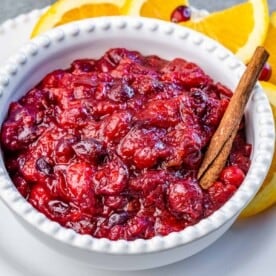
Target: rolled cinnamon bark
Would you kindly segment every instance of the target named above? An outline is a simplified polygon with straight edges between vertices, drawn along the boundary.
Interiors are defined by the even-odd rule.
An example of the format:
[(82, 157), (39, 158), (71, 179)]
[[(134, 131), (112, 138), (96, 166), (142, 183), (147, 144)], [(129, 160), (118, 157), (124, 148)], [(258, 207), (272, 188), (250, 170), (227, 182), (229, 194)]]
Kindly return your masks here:
[(231, 150), (234, 139), (238, 131), (241, 120), (242, 119), (247, 102), (256, 83), (259, 75), (263, 67), (269, 56), (268, 52), (262, 47), (258, 47), (255, 52), (239, 82), (235, 92), (232, 97), (219, 125), (210, 142), (197, 176), (200, 184), (203, 189), (206, 189), (210, 187), (218, 177), (226, 162)]

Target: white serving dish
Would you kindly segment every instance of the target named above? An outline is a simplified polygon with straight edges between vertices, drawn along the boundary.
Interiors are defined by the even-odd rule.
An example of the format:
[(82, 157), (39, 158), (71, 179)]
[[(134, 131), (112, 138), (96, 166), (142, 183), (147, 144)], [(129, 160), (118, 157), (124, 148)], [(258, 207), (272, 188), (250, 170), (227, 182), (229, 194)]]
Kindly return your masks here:
[[(173, 233), (165, 237), (156, 237), (150, 240), (122, 241), (110, 241), (106, 239), (96, 239), (89, 236), (82, 236), (49, 220), (42, 214), (38, 212), (22, 198), (13, 185), (6, 171), (2, 158), (0, 160), (0, 197), (13, 212), (22, 224), (41, 240), (47, 244), (69, 256), (96, 267), (121, 270), (136, 270), (166, 265), (186, 258), (198, 252), (209, 245), (221, 236), (232, 224), (242, 210), (258, 190), (269, 168), (274, 149), (274, 125), (271, 110), (267, 99), (258, 84), (254, 89), (252, 99), (248, 105), (246, 113), (247, 137), (249, 142), (253, 144), (252, 165), (241, 187), (227, 203), (211, 216), (195, 225), (177, 233)], [(191, 30), (173, 24), (151, 19), (119, 17), (108, 17), (82, 21), (57, 28), (39, 37), (28, 43), (15, 55), (11, 58), (1, 71), (0, 80), (0, 107), (2, 111), (0, 117), (0, 124), (4, 119), (10, 102), (18, 99), (38, 82), (47, 73), (58, 68), (66, 68), (74, 58), (99, 57), (108, 49), (114, 47), (124, 47), (140, 51), (144, 54), (156, 54), (164, 58), (171, 59), (178, 56), (197, 63), (214, 79), (221, 82), (234, 89), (245, 67), (227, 50), (212, 40)]]

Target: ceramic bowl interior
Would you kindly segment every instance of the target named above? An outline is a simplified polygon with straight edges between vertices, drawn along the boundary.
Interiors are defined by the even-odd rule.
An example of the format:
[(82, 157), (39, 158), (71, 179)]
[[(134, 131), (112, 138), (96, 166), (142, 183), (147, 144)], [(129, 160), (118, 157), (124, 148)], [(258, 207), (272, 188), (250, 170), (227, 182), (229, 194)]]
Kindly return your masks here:
[[(10, 103), (18, 99), (41, 80), (47, 73), (60, 68), (67, 68), (73, 60), (87, 57), (96, 58), (102, 56), (105, 51), (113, 47), (124, 47), (128, 49), (140, 51), (143, 55), (154, 54), (166, 59), (181, 57), (200, 65), (213, 79), (222, 83), (234, 90), (244, 70), (245, 66), (227, 50), (213, 40), (191, 30), (173, 24), (151, 19), (119, 17), (109, 17), (86, 20), (60, 27), (40, 36), (27, 44), (14, 56), (10, 58), (6, 65), (2, 68), (0, 78), (0, 124), (4, 120)], [(0, 160), (0, 195), (4, 202), (22, 219), (30, 225), (54, 239), (75, 247), (89, 251), (120, 255), (159, 252), (186, 245), (203, 238), (222, 227), (226, 222), (233, 221), (258, 190), (269, 168), (274, 148), (274, 125), (271, 110), (267, 99), (259, 85), (256, 85), (251, 99), (246, 110), (246, 126), (248, 142), (253, 145), (252, 164), (248, 173), (242, 185), (232, 198), (221, 208), (209, 217), (204, 219), (194, 226), (189, 227), (182, 231), (163, 237), (155, 237), (149, 240), (121, 241), (111, 241), (104, 239), (96, 239), (86, 235), (82, 236), (49, 220), (42, 214), (38, 212), (22, 198), (13, 185), (6, 171), (2, 156)]]

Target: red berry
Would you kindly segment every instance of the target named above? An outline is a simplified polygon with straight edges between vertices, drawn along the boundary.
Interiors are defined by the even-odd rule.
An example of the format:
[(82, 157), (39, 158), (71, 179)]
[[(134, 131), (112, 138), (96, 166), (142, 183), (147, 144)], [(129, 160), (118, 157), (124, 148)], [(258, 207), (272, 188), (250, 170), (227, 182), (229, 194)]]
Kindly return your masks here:
[(169, 179), (165, 172), (161, 171), (158, 171), (152, 170), (141, 174), (141, 175), (137, 177), (130, 180), (129, 183), (129, 187), (135, 191), (142, 191), (144, 195), (148, 195), (151, 191), (155, 190), (156, 187), (166, 185), (167, 182), (169, 182)]
[(73, 148), (76, 154), (79, 158), (83, 160), (91, 163), (94, 164), (98, 162), (101, 162), (101, 159), (103, 159), (106, 152), (104, 148), (102, 143), (95, 139), (91, 138), (87, 139), (84, 139), (74, 145)]
[(143, 235), (143, 233), (145, 233), (147, 229), (150, 225), (150, 221), (149, 218), (136, 216), (133, 218), (129, 219), (127, 224), (126, 227), (126, 234), (130, 240), (134, 238), (132, 237), (138, 237)]
[(107, 142), (117, 142), (126, 135), (130, 128), (131, 116), (130, 112), (122, 111), (120, 112), (115, 112), (102, 121), (100, 127), (99, 132), (99, 138)]
[(63, 216), (68, 212), (69, 208), (69, 204), (59, 200), (51, 200), (53, 201), (49, 201), (48, 206), (49, 206), (49, 210), (56, 216)]
[(162, 129), (152, 128), (144, 129), (146, 128), (132, 128), (124, 138), (119, 143), (117, 151), (121, 158), (126, 161), (133, 163), (136, 167), (140, 169), (153, 167), (159, 159), (160, 161), (164, 155), (168, 155), (168, 149), (165, 145), (160, 138), (164, 133)]
[(32, 205), (33, 205), (37, 208), (42, 211), (45, 211), (47, 208), (49, 200), (50, 202), (51, 197), (49, 192), (47, 188), (40, 184), (35, 184), (37, 185), (33, 186), (28, 199)]
[(59, 139), (56, 145), (55, 150), (55, 159), (57, 163), (67, 163), (73, 158), (75, 154), (73, 149), (72, 146), (77, 140), (72, 134), (72, 136), (66, 136)]
[(129, 173), (127, 168), (123, 162), (118, 158), (116, 158), (106, 164), (96, 172), (93, 178), (95, 193), (99, 195), (119, 195), (123, 190), (127, 184)]
[(262, 69), (262, 70), (259, 76), (259, 80), (262, 81), (269, 81), (270, 77), (271, 79), (272, 72), (272, 68), (269, 63), (266, 62)]
[(211, 202), (214, 206), (213, 208), (217, 209), (221, 207), (234, 193), (236, 191), (236, 187), (234, 185), (230, 184), (226, 185), (222, 182), (220, 181), (216, 181), (208, 190), (208, 192)]
[(79, 163), (74, 163), (70, 165), (67, 169), (66, 174), (66, 180), (68, 195), (73, 202), (79, 207), (83, 210), (86, 210), (90, 212), (94, 212), (95, 199), (93, 189), (92, 179), (93, 173), (93, 168), (88, 164), (90, 163), (81, 162)]
[(183, 5), (179, 5), (181, 6), (176, 7), (172, 13), (171, 14), (171, 19), (170, 17), (171, 22), (177, 23), (186, 21), (190, 20), (191, 16), (191, 11), (190, 7)]
[(236, 166), (228, 166), (221, 172), (220, 179), (227, 185), (229, 184), (239, 187), (242, 182), (243, 181), (245, 176), (243, 171), (239, 168)]
[(42, 157), (38, 159), (37, 158), (36, 165), (37, 170), (41, 172), (46, 175), (51, 175), (53, 172), (53, 166), (52, 168), (53, 161), (48, 157)]
[(124, 237), (125, 227), (121, 225), (115, 225), (115, 226), (111, 228), (108, 232), (109, 232), (108, 234), (108, 238), (111, 240), (117, 240), (121, 238), (122, 239)]
[(115, 226), (116, 225), (121, 225), (126, 223), (129, 218), (129, 214), (128, 213), (123, 211), (123, 212), (114, 213), (109, 217), (108, 222), (108, 226), (111, 227)]
[(81, 60), (76, 60), (72, 63), (71, 67), (73, 72), (76, 74), (81, 74), (83, 72), (89, 72), (93, 71), (93, 70), (95, 66), (95, 60), (91, 59), (85, 59)]
[(120, 196), (105, 196), (104, 199), (104, 204), (109, 207), (115, 210), (118, 210), (123, 208), (128, 202), (127, 198), (124, 197), (124, 196), (118, 195)]
[(202, 207), (203, 200), (202, 202), (203, 197), (202, 192), (198, 185), (194, 182), (187, 180), (177, 180), (173, 183), (171, 183), (168, 189), (168, 203), (172, 211), (182, 216), (186, 219), (190, 220), (198, 218), (202, 214), (203, 206)]

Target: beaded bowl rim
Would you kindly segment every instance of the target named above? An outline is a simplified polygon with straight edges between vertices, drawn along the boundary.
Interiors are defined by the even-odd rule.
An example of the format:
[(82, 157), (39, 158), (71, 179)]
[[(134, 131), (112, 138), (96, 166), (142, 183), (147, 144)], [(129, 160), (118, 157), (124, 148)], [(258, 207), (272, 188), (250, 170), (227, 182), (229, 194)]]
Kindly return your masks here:
[[(266, 175), (273, 157), (275, 137), (274, 128), (274, 121), (269, 103), (259, 84), (254, 87), (252, 98), (261, 105), (256, 112), (256, 118), (260, 120), (261, 127), (257, 131), (259, 140), (256, 146), (251, 166), (247, 175), (242, 185), (236, 192), (223, 206), (208, 217), (203, 219), (196, 224), (178, 232), (173, 232), (166, 236), (156, 236), (148, 240), (138, 239), (131, 241), (122, 240), (114, 241), (104, 238), (99, 239), (88, 235), (81, 235), (70, 229), (65, 228), (52, 221), (29, 204), (19, 193), (10, 179), (2, 160), (0, 166), (0, 197), (10, 209), (25, 221), (43, 233), (59, 241), (77, 248), (96, 252), (114, 254), (141, 254), (161, 251), (188, 244), (217, 230), (230, 220), (237, 216), (259, 189)], [(97, 29), (104, 33), (112, 27), (119, 29), (129, 29), (140, 33), (144, 30), (157, 34), (161, 34), (182, 41), (189, 40), (207, 54), (218, 59), (226, 66), (230, 67), (234, 74), (240, 77), (245, 68), (244, 64), (240, 61), (228, 50), (215, 41), (199, 33), (187, 28), (155, 19), (132, 17), (112, 16), (82, 20), (64, 25), (49, 31), (29, 42), (19, 50), (17, 54), (13, 55), (2, 68), (0, 75), (0, 104), (5, 93), (15, 76), (21, 72), (17, 69), (22, 69), (38, 54), (41, 49), (46, 50), (51, 47), (51, 41), (62, 44), (71, 39), (75, 39), (80, 35), (89, 36)]]

